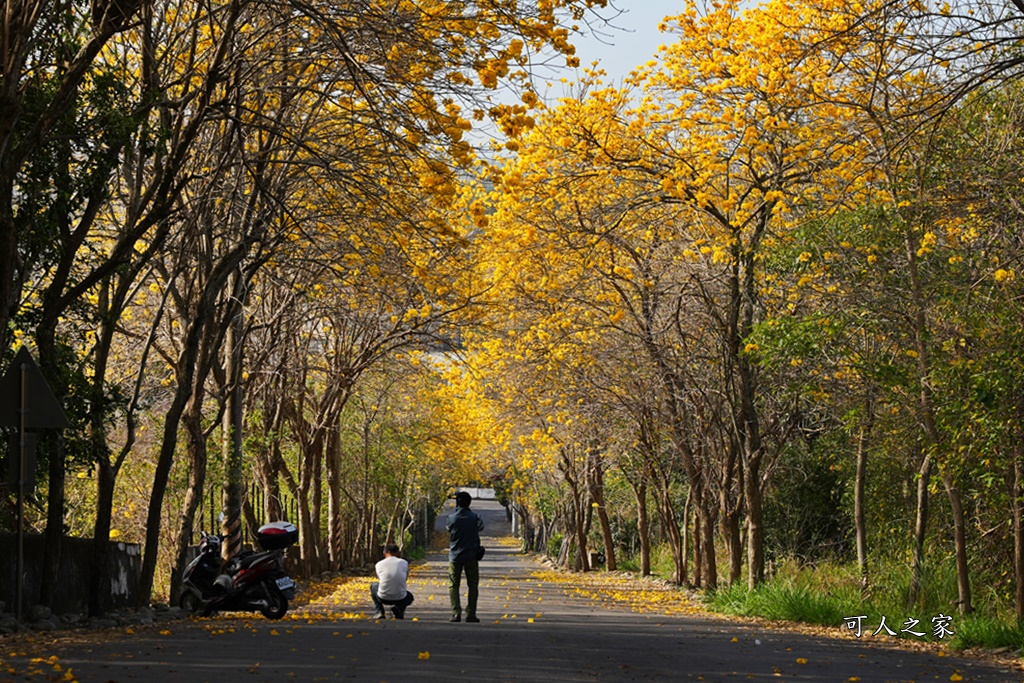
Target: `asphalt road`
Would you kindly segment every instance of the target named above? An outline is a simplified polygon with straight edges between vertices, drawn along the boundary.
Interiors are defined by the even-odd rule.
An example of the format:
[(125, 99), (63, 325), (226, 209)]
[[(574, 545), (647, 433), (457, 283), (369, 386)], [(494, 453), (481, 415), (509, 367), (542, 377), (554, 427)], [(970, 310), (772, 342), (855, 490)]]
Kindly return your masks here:
[(613, 602), (602, 604), (537, 577), (543, 566), (497, 540), (509, 532), (501, 507), (479, 500), (472, 506), (485, 517), (488, 553), (482, 564), (480, 624), (449, 623), (445, 555), (432, 555), (415, 569), (409, 587), (417, 597), (404, 620), (373, 621), (371, 603), (320, 609), (315, 618), (268, 621), (259, 617), (189, 621), (112, 633), (37, 646), (14, 640), (18, 653), (1, 652), (8, 644), (0, 639), (0, 681), (78, 680), (82, 683), (288, 681), (449, 682), (455, 680), (511, 681), (525, 683), (559, 681), (843, 681), (884, 682), (963, 681), (993, 683), (1024, 681), (1022, 671), (981, 661), (881, 645), (882, 641), (841, 637), (842, 625), (836, 624), (837, 637), (820, 637), (697, 615), (638, 614)]

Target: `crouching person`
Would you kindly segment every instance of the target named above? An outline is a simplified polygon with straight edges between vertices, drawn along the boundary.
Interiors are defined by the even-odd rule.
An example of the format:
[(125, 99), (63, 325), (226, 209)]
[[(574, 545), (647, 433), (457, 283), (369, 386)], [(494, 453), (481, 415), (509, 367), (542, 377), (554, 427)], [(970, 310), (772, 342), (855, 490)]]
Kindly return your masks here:
[(408, 562), (400, 557), (400, 548), (396, 545), (390, 544), (384, 547), (384, 558), (375, 565), (376, 573), (379, 581), (371, 584), (370, 591), (376, 610), (374, 619), (386, 619), (385, 606), (391, 606), (393, 616), (397, 619), (403, 619), (406, 607), (412, 603), (414, 599), (413, 594), (407, 590), (407, 584), (409, 567)]

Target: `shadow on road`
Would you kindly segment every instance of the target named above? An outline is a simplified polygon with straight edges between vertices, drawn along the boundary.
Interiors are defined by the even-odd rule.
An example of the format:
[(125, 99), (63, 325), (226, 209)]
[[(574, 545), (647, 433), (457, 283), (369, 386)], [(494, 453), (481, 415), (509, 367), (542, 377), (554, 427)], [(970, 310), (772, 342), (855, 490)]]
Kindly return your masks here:
[[(517, 552), (504, 511), (496, 502), (478, 500), (472, 506), (485, 520), (484, 542), (488, 550), (481, 564), (480, 624), (448, 623), (447, 552), (435, 551), (415, 566), (409, 584), (416, 597), (404, 620), (372, 621), (367, 579), (351, 582), (354, 603), (305, 620), (297, 613), (291, 621), (271, 622), (261, 619), (186, 622), (162, 631), (151, 629), (132, 634), (115, 634), (98, 642), (0, 656), (17, 669), (34, 657), (59, 655), (61, 666), (74, 672), (69, 680), (162, 683), (166, 682), (307, 681), (433, 682), (474, 679), (531, 683), (613, 681), (865, 681), (964, 681), (999, 683), (1023, 680), (1019, 672), (979, 661), (891, 647), (845, 637), (814, 637), (759, 625), (694, 614), (635, 613), (618, 601), (595, 599), (596, 593), (581, 590), (587, 577), (560, 575), (557, 581), (535, 558)], [(7, 678), (0, 667), (0, 680), (60, 680), (42, 673), (22, 678)], [(448, 510), (443, 510), (437, 522), (441, 530)]]

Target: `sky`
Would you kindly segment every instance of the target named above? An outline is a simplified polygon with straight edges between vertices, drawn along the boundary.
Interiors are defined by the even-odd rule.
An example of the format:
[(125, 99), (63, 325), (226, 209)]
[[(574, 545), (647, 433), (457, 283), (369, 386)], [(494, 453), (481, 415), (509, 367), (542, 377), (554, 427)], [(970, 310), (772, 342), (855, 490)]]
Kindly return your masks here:
[(595, 61), (599, 61), (601, 67), (609, 74), (608, 83), (617, 85), (631, 70), (653, 58), (659, 45), (663, 44), (669, 37), (659, 32), (658, 27), (664, 17), (681, 12), (686, 8), (683, 0), (613, 0), (614, 5), (622, 13), (613, 17), (615, 10), (601, 10), (602, 14), (610, 19), (609, 26), (593, 26), (599, 36), (575, 36), (570, 40), (576, 47), (581, 66), (588, 66)]
[[(608, 85), (620, 85), (632, 70), (655, 57), (658, 49), (669, 37), (659, 32), (658, 27), (664, 17), (682, 12), (685, 8), (685, 0), (608, 0), (615, 7), (599, 10), (600, 15), (608, 20), (607, 26), (594, 21), (590, 27), (580, 21), (580, 26), (584, 33), (570, 35), (570, 41), (576, 48), (576, 56), (580, 58), (581, 69), (577, 71), (564, 67), (564, 58), (558, 57), (551, 60), (561, 68), (549, 69), (534, 64), (535, 85), (539, 94), (550, 101), (567, 93), (557, 82), (562, 78), (575, 81), (582, 77), (582, 67), (590, 67), (595, 60), (608, 74), (604, 81)], [(499, 101), (519, 103), (518, 94), (502, 88), (494, 97)], [(472, 132), (473, 137), (489, 138), (495, 133), (486, 124)], [(544, 82), (549, 84), (549, 90), (543, 87)]]

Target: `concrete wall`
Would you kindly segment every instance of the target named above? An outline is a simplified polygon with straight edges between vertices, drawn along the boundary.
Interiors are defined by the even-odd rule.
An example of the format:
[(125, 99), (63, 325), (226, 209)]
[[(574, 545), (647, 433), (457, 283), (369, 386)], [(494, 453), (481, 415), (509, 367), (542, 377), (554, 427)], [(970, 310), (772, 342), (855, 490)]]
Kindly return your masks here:
[(456, 487), (456, 491), (466, 491), (472, 496), (473, 500), (496, 500), (496, 495), (493, 488), (460, 487)]
[[(55, 614), (86, 613), (92, 558), (92, 539), (65, 537), (63, 541), (60, 568), (60, 578), (51, 608)], [(110, 562), (111, 590), (106, 611), (133, 606), (141, 570), (141, 545), (111, 542)], [(24, 590), (22, 600), (23, 609), (40, 602), (41, 579), (44, 550), (44, 537), (40, 535), (26, 535), (24, 539)], [(0, 601), (5, 602), (7, 611), (13, 611), (16, 601), (18, 548), (16, 535), (0, 534)]]

